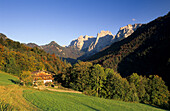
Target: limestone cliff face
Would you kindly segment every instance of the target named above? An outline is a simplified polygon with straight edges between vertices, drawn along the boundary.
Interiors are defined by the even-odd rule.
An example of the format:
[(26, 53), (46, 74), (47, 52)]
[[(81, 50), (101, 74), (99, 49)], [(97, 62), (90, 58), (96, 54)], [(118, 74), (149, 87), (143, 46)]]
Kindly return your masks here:
[(89, 35), (82, 36), (82, 35), (78, 37), (78, 39), (73, 40), (70, 44), (69, 46), (73, 46), (79, 49), (80, 50), (82, 50), (88, 48), (91, 44), (92, 43), (96, 40), (95, 39), (93, 36), (87, 36)]
[(129, 25), (122, 27), (121, 27), (115, 37), (117, 39), (121, 40), (128, 37), (129, 36), (139, 27), (143, 24), (135, 24), (133, 25), (129, 24)]
[(99, 34), (98, 32), (97, 37), (89, 36), (86, 35), (84, 36), (81, 35), (81, 36), (71, 42), (69, 46), (72, 46), (79, 49), (80, 50), (87, 52), (89, 52), (93, 54), (100, 51), (102, 49), (112, 44), (113, 43), (121, 40), (128, 37), (130, 35), (139, 27), (143, 24), (136, 24), (132, 25), (130, 24), (128, 25), (120, 28), (120, 29), (116, 35), (114, 35), (109, 31), (104, 31), (102, 30)]
[(109, 31), (103, 31), (103, 30), (99, 33), (98, 33), (94, 43), (91, 44), (88, 48), (88, 52), (92, 52), (90, 51), (95, 52), (97, 52), (101, 50), (103, 48), (109, 45), (110, 45), (112, 39), (114, 39), (114, 35)]

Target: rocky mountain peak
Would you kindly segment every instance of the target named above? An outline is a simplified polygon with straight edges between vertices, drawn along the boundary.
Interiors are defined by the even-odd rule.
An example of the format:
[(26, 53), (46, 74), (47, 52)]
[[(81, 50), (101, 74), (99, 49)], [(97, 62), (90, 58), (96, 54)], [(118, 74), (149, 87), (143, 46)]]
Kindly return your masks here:
[(87, 40), (90, 38), (94, 38), (95, 37), (86, 35), (84, 36), (82, 35), (78, 37), (78, 40), (84, 40), (82, 41)]
[(103, 37), (107, 35), (113, 35), (110, 31), (106, 31), (102, 30), (101, 32), (97, 34), (97, 38)]
[(120, 28), (119, 30), (130, 29), (132, 29), (134, 27), (130, 24), (128, 24), (128, 25)]
[(53, 45), (58, 44), (54, 41), (51, 41), (49, 44)]
[[(80, 51), (82, 48), (86, 48), (90, 45), (88, 41), (90, 41), (95, 37), (86, 35), (84, 36), (82, 35), (78, 37), (78, 39), (73, 40), (70, 44), (69, 46), (73, 46), (79, 49)], [(86, 42), (85, 43), (85, 41), (86, 41)]]
[(92, 36), (85, 35), (84, 38), (86, 40), (88, 40), (90, 38), (95, 38)]
[(133, 24), (135, 25), (128, 24), (127, 26), (121, 27), (117, 34), (116, 34), (115, 38), (120, 39), (120, 40), (124, 38), (126, 38), (133, 33), (136, 29), (142, 25), (143, 24)]
[(78, 38), (78, 40), (82, 40), (84, 36), (82, 35), (81, 34)]

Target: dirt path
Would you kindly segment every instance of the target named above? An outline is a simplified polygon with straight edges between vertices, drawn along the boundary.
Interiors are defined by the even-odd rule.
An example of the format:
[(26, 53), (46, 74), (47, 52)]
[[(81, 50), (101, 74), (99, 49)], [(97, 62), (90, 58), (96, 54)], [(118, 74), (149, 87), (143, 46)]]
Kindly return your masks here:
[(76, 93), (82, 94), (82, 92), (70, 90), (71, 91), (67, 90), (57, 89), (45, 88), (48, 90), (52, 91), (63, 92)]

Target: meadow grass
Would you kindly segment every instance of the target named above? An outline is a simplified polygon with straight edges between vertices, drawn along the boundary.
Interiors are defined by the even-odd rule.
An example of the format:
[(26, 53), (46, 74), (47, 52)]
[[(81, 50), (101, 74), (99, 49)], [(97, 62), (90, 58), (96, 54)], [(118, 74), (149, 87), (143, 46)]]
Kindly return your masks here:
[(16, 77), (7, 73), (3, 72), (0, 71), (0, 83), (1, 87), (3, 85), (11, 85), (15, 84), (16, 81), (18, 81), (20, 80)]
[(85, 111), (161, 111), (162, 109), (157, 108), (147, 105), (139, 103), (132, 103), (120, 101), (105, 99), (96, 97), (88, 96), (81, 94), (68, 93), (60, 92), (41, 91), (33, 90), (24, 90), (23, 96), (29, 101), (36, 106), (41, 109), (45, 111)]
[(23, 96), (23, 90), (28, 89), (29, 88), (25, 87), (19, 86), (15, 84), (15, 81), (18, 81), (18, 78), (12, 75), (2, 72), (0, 72), (0, 107), (1, 107), (0, 111), (2, 110), (6, 111), (6, 109), (10, 108), (8, 107), (13, 107), (9, 109), (12, 109), (18, 111), (30, 111), (41, 110), (39, 109), (26, 100)]

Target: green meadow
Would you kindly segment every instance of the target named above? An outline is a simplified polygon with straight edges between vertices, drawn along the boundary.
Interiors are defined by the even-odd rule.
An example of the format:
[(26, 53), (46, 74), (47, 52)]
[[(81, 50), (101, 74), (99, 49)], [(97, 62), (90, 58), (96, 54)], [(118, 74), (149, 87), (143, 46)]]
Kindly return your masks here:
[(163, 109), (160, 109), (147, 105), (139, 103), (132, 103), (120, 101), (105, 99), (96, 97), (88, 96), (81, 94), (70, 93), (56, 92), (45, 91), (29, 90), (24, 90), (24, 94), (23, 95), (26, 99), (27, 100), (39, 108), (44, 110), (46, 111), (50, 110), (48, 111), (160, 111)]
[(1, 72), (0, 70), (0, 83), (1, 87), (3, 85), (10, 85), (15, 84), (15, 81), (16, 83), (19, 79), (16, 77), (7, 73)]
[(133, 103), (120, 101), (105, 99), (96, 97), (88, 96), (87, 96), (83, 94), (67, 93), (63, 92), (55, 92), (44, 90), (46, 91), (41, 91), (31, 88), (30, 88), (17, 85), (13, 82), (18, 80), (19, 79), (9, 74), (2, 72), (0, 72), (0, 100), (3, 101), (13, 107), (12, 110), (27, 111), (34, 111), (38, 110), (51, 111), (77, 111), (127, 111), (159, 111), (164, 110), (149, 105), (138, 103)]

